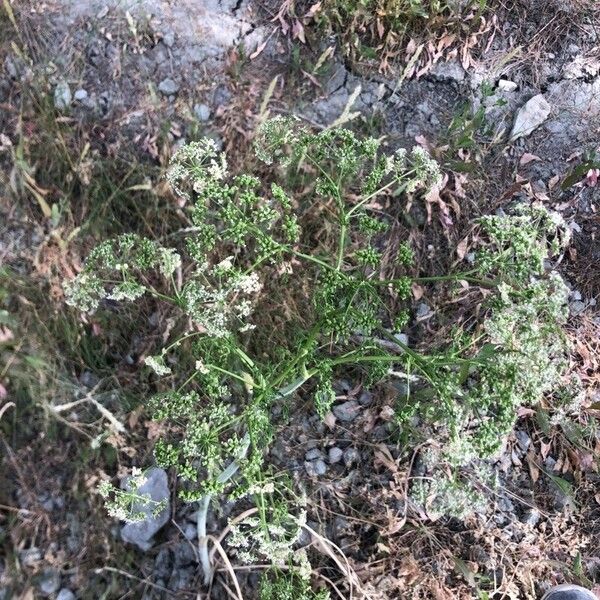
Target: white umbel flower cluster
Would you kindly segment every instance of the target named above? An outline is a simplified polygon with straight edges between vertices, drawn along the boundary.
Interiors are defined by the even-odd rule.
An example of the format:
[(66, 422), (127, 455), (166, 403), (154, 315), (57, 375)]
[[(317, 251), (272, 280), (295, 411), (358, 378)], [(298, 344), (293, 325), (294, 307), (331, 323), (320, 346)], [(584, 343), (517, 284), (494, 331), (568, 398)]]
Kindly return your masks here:
[(171, 368), (165, 364), (164, 357), (160, 355), (154, 356), (148, 356), (144, 359), (144, 363), (148, 366), (159, 376), (163, 376), (171, 374), (172, 372)]
[[(189, 282), (182, 291), (182, 297), (185, 309), (195, 322), (205, 329), (207, 334), (213, 337), (221, 338), (226, 337), (234, 331), (244, 332), (252, 329), (253, 325), (247, 322), (253, 311), (254, 303), (263, 286), (257, 273), (244, 274), (239, 272), (233, 265), (232, 257), (229, 257), (216, 265), (211, 269), (207, 267), (198, 270), (198, 278)], [(216, 284), (209, 283), (216, 279)]]
[(298, 540), (302, 529), (302, 525), (306, 522), (306, 514), (304, 510), (298, 518), (290, 514), (284, 519), (279, 519), (275, 522), (262, 523), (257, 517), (249, 517), (237, 523), (230, 523), (230, 534), (228, 538), (228, 545), (235, 550), (235, 553), (242, 562), (249, 564), (266, 559), (276, 566), (283, 566), (289, 563), (295, 553), (293, 547)]
[(187, 144), (183, 146), (176, 152), (171, 161), (171, 165), (167, 173), (167, 180), (177, 195), (187, 200), (191, 199), (189, 187), (196, 193), (201, 193), (210, 181), (223, 181), (228, 175), (228, 171), (225, 153), (220, 152), (214, 139), (205, 138), (200, 141)]

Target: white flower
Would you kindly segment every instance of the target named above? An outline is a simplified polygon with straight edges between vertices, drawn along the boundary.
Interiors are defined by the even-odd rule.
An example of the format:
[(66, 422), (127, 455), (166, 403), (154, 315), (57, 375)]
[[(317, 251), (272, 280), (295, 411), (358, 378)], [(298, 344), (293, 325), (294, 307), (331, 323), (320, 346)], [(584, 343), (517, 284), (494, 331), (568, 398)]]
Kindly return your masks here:
[(106, 298), (117, 301), (127, 300), (132, 301), (142, 296), (146, 291), (145, 287), (134, 282), (124, 282), (115, 286), (112, 291)]
[(133, 467), (131, 476), (130, 481), (131, 487), (139, 490), (147, 481), (147, 478), (141, 468), (137, 467)]
[(223, 272), (231, 270), (233, 267), (233, 262), (234, 258), (233, 256), (229, 256), (223, 260), (216, 265), (215, 267), (215, 271)]
[(206, 367), (206, 366), (202, 360), (197, 360), (195, 364), (195, 366), (196, 370), (203, 374), (208, 374), (210, 371), (208, 367)]
[(244, 293), (248, 294), (252, 294), (260, 292), (263, 286), (259, 279), (258, 273), (252, 273), (249, 275), (245, 275), (239, 278), (236, 285), (237, 289)]
[(175, 271), (175, 270), (181, 266), (181, 257), (173, 248), (160, 248), (160, 258), (159, 269), (162, 275), (169, 278)]
[(155, 373), (160, 376), (171, 374), (172, 372), (171, 368), (166, 365), (163, 356), (157, 355), (155, 356), (149, 356), (144, 359), (144, 363), (151, 368), (152, 368)]

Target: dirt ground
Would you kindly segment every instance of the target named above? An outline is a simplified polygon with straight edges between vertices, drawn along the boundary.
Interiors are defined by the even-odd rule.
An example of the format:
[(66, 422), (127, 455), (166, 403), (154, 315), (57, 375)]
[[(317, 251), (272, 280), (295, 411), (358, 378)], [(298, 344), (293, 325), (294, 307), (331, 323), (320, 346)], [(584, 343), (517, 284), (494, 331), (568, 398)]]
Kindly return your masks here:
[[(164, 184), (164, 170), (172, 151), (187, 141), (208, 135), (229, 151), (232, 164), (244, 164), (254, 128), (264, 113), (297, 115), (316, 128), (326, 127), (348, 112), (356, 113), (349, 123), (359, 131), (383, 137), (389, 149), (424, 144), (449, 173), (435, 204), (411, 207), (411, 233), (424, 272), (436, 272), (468, 263), (470, 250), (462, 245), (474, 217), (503, 210), (517, 199), (541, 202), (564, 215), (575, 237), (559, 268), (571, 287), (568, 334), (573, 343), (572, 370), (582, 380), (586, 399), (573, 427), (545, 427), (536, 411), (524, 410), (501, 458), (478, 465), (493, 474), (493, 484), (479, 490), (488, 501), (482, 509), (461, 519), (441, 515), (409, 495), (412, 480), (429, 476), (421, 448), (400, 448), (392, 436), (391, 407), (399, 391), (391, 386), (368, 391), (349, 379), (336, 382), (338, 410), (333, 424), (301, 413), (273, 447), (269, 460), (277, 471), (286, 472), (310, 494), (310, 526), (342, 549), (370, 599), (537, 599), (553, 584), (572, 580), (600, 592), (600, 434), (597, 429), (600, 403), (599, 225), (600, 22), (567, 1), (500, 3), (467, 40), (445, 48), (441, 40), (421, 43), (418, 35), (393, 64), (379, 70), (347, 60), (333, 35), (322, 39), (309, 17), (290, 17), (273, 4), (249, 0), (66, 0), (6, 2), (0, 28), (0, 152), (0, 300), (21, 317), (18, 324), (0, 319), (0, 372), (0, 600), (43, 598), (229, 598), (223, 567), (212, 590), (203, 589), (194, 547), (195, 510), (172, 497), (170, 518), (145, 551), (123, 541), (119, 523), (107, 516), (93, 489), (101, 474), (124, 475), (137, 452), (136, 464), (150, 464), (156, 431), (139, 406), (150, 385), (136, 377), (138, 356), (162, 335), (163, 317), (156, 307), (140, 305), (133, 315), (116, 313), (112, 322), (78, 322), (64, 308), (60, 281), (73, 276), (94, 241), (106, 234), (132, 230), (158, 235), (182, 213)], [(407, 340), (417, 347), (438, 324), (436, 315), (451, 309), (449, 297), (429, 291), (417, 300)], [(346, 578), (315, 539), (306, 539), (321, 583), (331, 581), (350, 599)], [(90, 403), (57, 415), (49, 407), (92, 395), (127, 425), (125, 432), (113, 432)], [(259, 571), (237, 571), (246, 598), (255, 597)], [(208, 524), (216, 536), (239, 506), (226, 505)], [(64, 145), (72, 156), (58, 181), (48, 177)]]

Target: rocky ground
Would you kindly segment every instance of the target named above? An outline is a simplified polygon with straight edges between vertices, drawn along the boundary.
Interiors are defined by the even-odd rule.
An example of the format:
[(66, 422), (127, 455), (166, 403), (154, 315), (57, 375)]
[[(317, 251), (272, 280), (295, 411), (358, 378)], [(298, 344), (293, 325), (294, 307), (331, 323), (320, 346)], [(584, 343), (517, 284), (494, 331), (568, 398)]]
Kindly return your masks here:
[[(64, 126), (85, 133), (95, 156), (118, 156), (161, 167), (176, 146), (204, 134), (216, 138), (239, 162), (261, 111), (294, 114), (321, 128), (352, 112), (352, 125), (371, 134), (385, 135), (389, 147), (426, 145), (450, 173), (435, 206), (413, 208), (423, 259), (438, 267), (470, 260), (460, 243), (466, 233), (465, 218), (500, 210), (515, 199), (538, 200), (562, 213), (574, 229), (574, 241), (561, 266), (571, 288), (569, 334), (575, 343), (574, 366), (584, 381), (592, 409), (581, 413), (586, 440), (543, 431), (532, 412), (525, 411), (501, 459), (486, 466), (494, 472), (495, 487), (486, 489), (487, 506), (462, 520), (444, 517), (409, 496), (410, 480), (429, 474), (418, 448), (407, 456), (391, 439), (392, 404), (402, 389), (365, 390), (352, 381), (337, 381), (338, 401), (328, 422), (302, 415), (272, 449), (270, 461), (308, 489), (312, 503), (310, 527), (341, 547), (371, 598), (489, 598), (534, 599), (552, 583), (575, 579), (591, 587), (600, 585), (600, 508), (598, 462), (600, 439), (594, 428), (598, 404), (600, 319), (596, 304), (600, 291), (598, 225), (598, 136), (600, 128), (600, 42), (595, 25), (560, 7), (548, 14), (524, 1), (524, 12), (501, 10), (468, 55), (455, 51), (419, 65), (414, 73), (365, 71), (342, 57), (334, 39), (305, 43), (284, 32), (275, 10), (252, 0), (170, 0), (116, 1), (54, 0), (13, 6), (20, 33), (15, 35), (9, 18), (2, 26), (2, 71), (0, 75), (0, 146), (9, 176), (0, 179), (0, 261), (54, 290), (58, 278), (70, 275), (91, 240), (60, 230), (60, 241), (79, 239), (80, 245), (59, 256), (48, 249), (60, 245), (40, 214), (57, 190), (29, 182), (30, 206), (15, 204), (14, 158), (20, 134), (37, 125), (18, 116), (25, 89), (36, 89), (51, 105), (51, 114)], [(86, 461), (99, 464), (95, 449), (78, 456), (76, 438), (83, 416), (74, 411), (60, 415), (61, 425), (53, 434), (17, 434), (4, 416), (0, 502), (0, 598), (226, 598), (228, 589), (218, 583), (210, 593), (202, 590), (194, 542), (196, 536), (195, 511), (175, 500), (167, 474), (156, 468), (147, 484), (153, 497), (170, 501), (165, 511), (142, 526), (119, 526), (90, 495), (96, 475), (85, 472)], [(131, 439), (122, 431), (110, 432), (115, 448), (102, 457), (114, 472), (121, 471), (136, 442), (153, 440), (153, 427), (134, 410), (126, 416)], [(433, 299), (416, 299), (408, 343), (418, 345), (435, 320)], [(70, 382), (70, 399), (95, 394), (99, 375), (86, 369)], [(320, 572), (339, 584), (344, 579), (313, 538), (302, 541), (322, 557)], [(210, 522), (210, 533), (218, 535), (237, 506), (227, 505)], [(250, 599), (259, 574), (240, 570), (239, 581)], [(161, 317), (157, 314), (131, 344), (143, 346)], [(7, 370), (0, 371), (0, 402), (12, 400), (4, 381)], [(149, 184), (161, 203), (160, 178), (151, 174)], [(118, 402), (107, 393), (102, 399), (109, 410), (118, 410)], [(77, 175), (83, 182), (86, 161), (82, 154)], [(40, 257), (54, 257), (50, 268), (40, 267)], [(325, 67), (309, 71), (327, 51)], [(122, 354), (135, 357), (135, 346)]]

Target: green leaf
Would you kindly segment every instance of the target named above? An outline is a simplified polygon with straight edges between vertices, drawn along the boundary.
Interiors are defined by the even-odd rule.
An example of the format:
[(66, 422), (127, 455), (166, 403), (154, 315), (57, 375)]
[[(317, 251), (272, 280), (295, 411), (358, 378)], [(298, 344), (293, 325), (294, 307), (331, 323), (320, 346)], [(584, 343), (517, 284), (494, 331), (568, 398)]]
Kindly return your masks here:
[(588, 171), (592, 169), (596, 169), (600, 168), (600, 160), (594, 159), (584, 162), (576, 167), (572, 170), (570, 175), (567, 176), (561, 185), (561, 189), (565, 190), (571, 187), (581, 181)]

